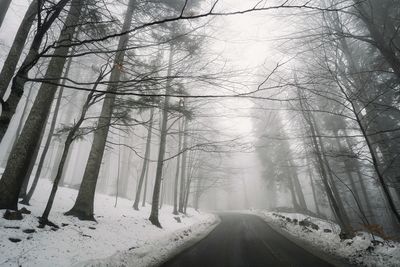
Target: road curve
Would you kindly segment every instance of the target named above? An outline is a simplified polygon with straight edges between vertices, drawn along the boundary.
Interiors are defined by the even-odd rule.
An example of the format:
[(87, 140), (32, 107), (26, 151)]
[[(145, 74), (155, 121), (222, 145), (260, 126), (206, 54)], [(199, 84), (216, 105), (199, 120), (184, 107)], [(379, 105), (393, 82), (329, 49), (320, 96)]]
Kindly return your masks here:
[(208, 236), (192, 247), (183, 252), (162, 265), (162, 267), (249, 267), (282, 266), (321, 267), (334, 266), (315, 256), (286, 238), (274, 230), (259, 217), (252, 215), (229, 213), (220, 214), (221, 222)]

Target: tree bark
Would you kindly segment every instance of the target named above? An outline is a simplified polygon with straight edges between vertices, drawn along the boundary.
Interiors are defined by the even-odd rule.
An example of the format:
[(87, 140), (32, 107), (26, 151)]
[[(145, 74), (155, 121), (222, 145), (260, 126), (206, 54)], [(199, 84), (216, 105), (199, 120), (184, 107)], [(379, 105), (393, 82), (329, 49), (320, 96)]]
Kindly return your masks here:
[(178, 215), (179, 214), (178, 209), (178, 199), (179, 181), (180, 165), (181, 157), (182, 141), (182, 135), (181, 131), (182, 131), (181, 123), (179, 123), (179, 127), (178, 129), (179, 133), (178, 142), (178, 152), (176, 170), (174, 184), (174, 202), (173, 213), (174, 215)]
[(296, 194), (298, 198), (300, 207), (303, 211), (307, 211), (308, 210), (304, 195), (299, 179), (297, 174), (297, 170), (295, 168), (292, 158), (290, 158), (289, 161), (290, 166), (292, 170), (292, 175), (294, 187)]
[[(168, 117), (169, 103), (169, 96), (171, 89), (171, 80), (168, 78), (166, 86), (166, 95), (164, 100), (164, 104), (162, 112), (162, 116), (160, 136), (160, 144), (157, 163), (156, 175), (154, 185), (152, 200), (152, 206), (151, 213), (149, 219), (152, 224), (162, 229), (158, 216), (160, 196), (161, 185), (163, 173), (164, 159), (166, 146), (167, 130)], [(172, 44), (170, 44), (170, 50), (169, 57), (168, 70), (167, 77), (170, 77), (172, 72), (172, 66), (174, 53)]]
[[(381, 30), (375, 23), (382, 20), (379, 16), (386, 16), (385, 11), (381, 10), (382, 14), (370, 9), (375, 9), (383, 4), (377, 2), (371, 1), (358, 1), (354, 0), (356, 6), (359, 14), (360, 19), (364, 22), (369, 32), (371, 37), (374, 41), (374, 45), (378, 48), (382, 55), (389, 64), (398, 78), (400, 78), (400, 58), (396, 55), (396, 51), (392, 49), (391, 44), (395, 38), (395, 36), (389, 36), (386, 40), (384, 29), (389, 29), (393, 28), (394, 30), (393, 34), (395, 35), (399, 34), (393, 25), (381, 25)], [(383, 19), (387, 24), (390, 21), (385, 18)], [(373, 13), (376, 17), (370, 17)]]
[(294, 177), (290, 176), (286, 179), (288, 179), (288, 185), (291, 196), (292, 203), (294, 210), (299, 211), (300, 209), (300, 205), (299, 205), (297, 200), (295, 191), (293, 182), (293, 178)]
[(145, 179), (144, 184), (144, 190), (143, 194), (142, 207), (145, 207), (147, 194), (148, 177), (149, 167), (149, 165), (151, 164), (147, 164), (146, 169)]
[(140, 195), (144, 180), (147, 169), (147, 165), (149, 164), (150, 153), (151, 145), (152, 133), (153, 121), (154, 113), (154, 109), (152, 108), (150, 112), (150, 122), (147, 136), (145, 152), (141, 171), (141, 175), (140, 175), (138, 187), (136, 193), (135, 200), (133, 206), (134, 210), (139, 210)]
[[(40, 138), (40, 131), (45, 127), (46, 119), (50, 111), (52, 102), (58, 87), (54, 84), (43, 83), (40, 88), (30, 113), (16, 145), (13, 149), (2, 177), (0, 181), (0, 209), (17, 209), (18, 196), (24, 179), (31, 156)], [(70, 39), (74, 34), (81, 12), (82, 1), (78, 0), (73, 0), (64, 25), (59, 38), (59, 42), (66, 45), (56, 48), (54, 52), (57, 56), (52, 58), (47, 69), (45, 77), (53, 80), (56, 84), (60, 79), (69, 50), (67, 44), (71, 41)]]
[[(102, 160), (107, 139), (109, 127), (111, 122), (115, 98), (115, 94), (106, 94), (103, 104), (97, 128), (94, 132), (94, 137), (89, 156), (77, 198), (75, 203), (71, 210), (64, 214), (74, 216), (82, 220), (94, 220), (93, 212), (94, 200), (97, 182)], [(125, 55), (125, 50), (130, 36), (126, 34), (120, 37), (114, 62), (113, 71), (111, 72), (110, 83), (106, 91), (112, 93), (117, 90), (123, 66)], [(135, 0), (130, 0), (129, 2), (127, 11), (125, 15), (124, 22), (121, 32), (125, 32), (130, 29), (136, 2)]]
[(22, 186), (19, 194), (19, 198), (24, 198), (26, 195), (30, 179), (32, 174), (33, 174), (33, 170), (35, 166), (36, 161), (40, 151), (42, 141), (46, 131), (46, 125), (48, 120), (48, 116), (45, 121), (46, 121), (42, 129), (41, 128), (41, 133), (36, 146), (30, 158), (29, 162)]
[[(34, 37), (28, 53), (12, 81), (11, 92), (6, 102), (0, 94), (0, 100), (2, 107), (2, 112), (0, 116), (0, 141), (2, 140), (6, 132), (12, 117), (15, 112), (19, 102), (23, 94), (29, 71), (33, 68), (39, 59), (39, 51), (42, 41), (48, 30), (59, 15), (65, 6), (70, 0), (61, 0), (55, 7), (54, 11), (45, 22), (41, 26), (37, 31)], [(61, 35), (58, 41), (59, 44), (68, 44), (70, 36), (64, 35), (62, 34), (67, 32), (72, 33), (69, 28), (64, 27)], [(61, 50), (68, 50), (68, 47), (60, 47), (56, 49), (55, 53), (65, 53)], [(53, 58), (50, 63), (61, 63), (61, 61), (65, 61), (65, 59), (55, 59)], [(59, 71), (49, 68), (45, 75), (55, 73)], [(74, 4), (72, 4), (69, 13), (73, 10)], [(60, 75), (49, 78), (54, 78), (59, 79)], [(62, 57), (63, 54), (56, 54)], [(74, 31), (76, 27), (72, 27)], [(48, 102), (44, 105), (48, 106)], [(55, 92), (52, 93), (54, 97)]]
[(315, 122), (308, 110), (304, 105), (303, 101), (301, 100), (303, 96), (302, 95), (299, 88), (297, 88), (297, 93), (300, 100), (300, 107), (303, 113), (303, 117), (305, 121), (308, 126), (311, 140), (314, 148), (317, 161), (321, 174), (322, 181), (329, 200), (334, 213), (336, 217), (341, 228), (341, 239), (349, 238), (354, 236), (353, 230), (349, 222), (348, 216), (341, 205), (337, 202), (340, 201), (338, 193), (333, 191), (332, 185), (329, 182), (328, 174), (326, 170), (323, 155), (323, 143), (318, 143), (317, 137), (320, 137), (315, 126)]
[(20, 203), (22, 204), (29, 205), (30, 200), (35, 190), (39, 180), (41, 173), (42, 168), (53, 136), (57, 120), (59, 110), (63, 93), (63, 87), (59, 88), (59, 93), (55, 107), (52, 120), (47, 138), (38, 165), (34, 179), (30, 189), (28, 193), (25, 195)]
[(0, 3), (0, 26), (1, 28), (4, 19), (9, 8), (11, 1), (12, 0), (1, 0)]
[(317, 194), (313, 179), (313, 174), (311, 166), (308, 157), (307, 160), (307, 170), (309, 174), (311, 188), (312, 190), (313, 198), (316, 210), (316, 212), (318, 215), (322, 215), (321, 214), (318, 203)]
[(52, 206), (54, 202), (55, 196), (58, 189), (58, 186), (62, 176), (67, 157), (72, 143), (76, 138), (76, 134), (85, 119), (87, 111), (93, 102), (91, 102), (95, 91), (99, 83), (104, 76), (102, 72), (98, 78), (92, 90), (87, 97), (85, 104), (83, 105), (81, 113), (79, 118), (70, 131), (67, 136), (64, 145), (64, 147), (61, 158), (58, 168), (56, 176), (55, 176), (51, 192), (47, 203), (44, 211), (42, 215), (39, 220), (41, 224), (45, 224), (54, 225), (53, 223), (49, 222), (48, 217), (50, 213)]
[(185, 184), (187, 173), (186, 175), (187, 159), (187, 153), (188, 133), (187, 134), (188, 126), (188, 119), (184, 118), (183, 136), (182, 155), (181, 171), (180, 184), (179, 202), (179, 206), (178, 211), (182, 213), (183, 213), (184, 206), (185, 188)]
[[(38, 0), (33, 0), (29, 6), (27, 11), (19, 27), (14, 40), (12, 44), (0, 74), (0, 97), (4, 99), (4, 96), (15, 72), (18, 63), (28, 36), (28, 35), (38, 11)], [(3, 5), (3, 0), (2, 0), (0, 6), (0, 10), (2, 11), (5, 9), (1, 6)], [(4, 0), (5, 3), (8, 0)], [(1, 19), (1, 13), (0, 15), (0, 21)], [(42, 1), (43, 6), (44, 1)], [(0, 26), (1, 28), (1, 21)]]

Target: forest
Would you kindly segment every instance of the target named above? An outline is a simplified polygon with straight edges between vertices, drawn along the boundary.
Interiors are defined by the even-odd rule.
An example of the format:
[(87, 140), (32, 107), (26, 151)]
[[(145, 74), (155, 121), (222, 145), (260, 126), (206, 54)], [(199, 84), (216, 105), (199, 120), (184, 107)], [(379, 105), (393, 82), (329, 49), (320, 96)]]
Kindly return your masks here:
[[(58, 240), (56, 234), (72, 227), (78, 236), (90, 239), (96, 244), (108, 241), (106, 233), (99, 239), (80, 230), (83, 226), (101, 233), (117, 229), (112, 239), (121, 244), (117, 251), (133, 251), (130, 266), (154, 266), (144, 260), (139, 264), (140, 253), (135, 251), (150, 235), (155, 241), (180, 230), (178, 243), (212, 225), (216, 229), (233, 227), (226, 222), (238, 222), (233, 210), (254, 214), (294, 235), (303, 231), (318, 232), (318, 238), (327, 240), (328, 234), (335, 235), (337, 247), (325, 240), (328, 252), (358, 266), (398, 266), (400, 259), (400, 122), (400, 3), (396, 0), (148, 0), (0, 0), (0, 207), (1, 217), (0, 266), (57, 266), (50, 260), (62, 252), (40, 252), (46, 260), (34, 262), (23, 253), (36, 245), (46, 246)], [(71, 256), (59, 266), (71, 266), (83, 260), (92, 260), (114, 255), (115, 251), (107, 247), (92, 255)], [(245, 266), (239, 263), (202, 263), (196, 266)], [(19, 230), (27, 225), (32, 236), (20, 238)], [(172, 261), (162, 266), (190, 266)], [(129, 246), (122, 241), (126, 231), (133, 235), (126, 241)], [(19, 246), (13, 256), (7, 255), (12, 246)], [(253, 256), (242, 256), (251, 266), (266, 266), (249, 263)], [(355, 251), (345, 255), (346, 242)], [(359, 239), (369, 240), (360, 250)], [(117, 266), (115, 257), (106, 266)], [(76, 241), (64, 241), (72, 246)]]

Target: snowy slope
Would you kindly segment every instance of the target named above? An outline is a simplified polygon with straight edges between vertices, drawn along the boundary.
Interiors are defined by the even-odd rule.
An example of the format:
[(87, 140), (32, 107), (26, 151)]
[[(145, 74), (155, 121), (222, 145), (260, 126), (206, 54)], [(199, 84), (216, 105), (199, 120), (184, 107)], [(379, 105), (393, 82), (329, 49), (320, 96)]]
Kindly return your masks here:
[[(251, 212), (261, 217), (267, 222), (276, 226), (293, 236), (301, 240), (305, 241), (312, 246), (337, 257), (346, 259), (350, 262), (361, 266), (380, 267), (396, 267), (400, 266), (400, 243), (392, 241), (386, 241), (378, 237), (374, 237), (377, 242), (374, 242), (370, 234), (363, 232), (358, 232), (354, 238), (342, 241), (340, 240), (339, 235), (340, 229), (338, 225), (332, 222), (327, 221), (301, 214), (277, 212), (272, 212), (256, 210)], [(301, 226), (297, 223), (305, 219), (313, 223), (318, 226), (318, 230), (308, 227)]]
[[(115, 197), (97, 194), (95, 204), (95, 217), (97, 222), (84, 222), (71, 217), (64, 216), (63, 213), (72, 207), (77, 191), (72, 189), (60, 188), (56, 198), (50, 220), (60, 226), (60, 230), (54, 231), (49, 226), (43, 229), (37, 228), (38, 224), (36, 216), (40, 216), (43, 211), (51, 185), (49, 181), (42, 179), (31, 202), (32, 206), (27, 208), (32, 211), (32, 215), (24, 215), (23, 221), (9, 221), (2, 218), (4, 211), (1, 211), (0, 228), (0, 266), (71, 266), (90, 265), (90, 261), (99, 264), (99, 260), (91, 261), (95, 259), (103, 259), (124, 251), (129, 251), (125, 256), (129, 255), (131, 262), (136, 262), (135, 266), (147, 266), (151, 261), (147, 256), (147, 261), (143, 259), (145, 252), (150, 250), (163, 252), (153, 256), (166, 257), (178, 247), (193, 239), (197, 238), (212, 228), (216, 221), (216, 216), (189, 210), (187, 216), (181, 216), (182, 223), (177, 222), (172, 214), (172, 207), (164, 205), (160, 213), (160, 221), (164, 228), (160, 229), (153, 226), (147, 219), (150, 213), (149, 206), (138, 211), (133, 211), (131, 201), (119, 198), (117, 207), (114, 208)], [(17, 238), (23, 241), (16, 243), (11, 242), (8, 238)], [(33, 229), (36, 233), (23, 233), (27, 229)], [(131, 255), (136, 250), (142, 253)], [(11, 229), (5, 227), (17, 227), (20, 229)]]

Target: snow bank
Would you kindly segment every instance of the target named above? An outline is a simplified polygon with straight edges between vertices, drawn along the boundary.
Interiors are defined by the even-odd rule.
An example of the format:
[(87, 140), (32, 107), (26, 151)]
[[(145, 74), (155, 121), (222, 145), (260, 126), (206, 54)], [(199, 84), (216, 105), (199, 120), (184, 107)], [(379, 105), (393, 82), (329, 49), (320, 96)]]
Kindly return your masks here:
[[(114, 207), (115, 198), (97, 193), (95, 204), (95, 217), (97, 222), (80, 221), (72, 217), (63, 216), (63, 212), (72, 207), (77, 193), (76, 189), (60, 188), (57, 194), (53, 209), (49, 219), (61, 227), (57, 231), (49, 227), (43, 229), (37, 228), (38, 224), (37, 216), (41, 216), (51, 188), (51, 182), (42, 179), (31, 202), (32, 206), (26, 208), (32, 211), (32, 215), (24, 215), (23, 221), (9, 221), (2, 218), (4, 211), (0, 211), (0, 266), (78, 266), (95, 264), (99, 265), (102, 261), (96, 259), (105, 258), (105, 263), (112, 264), (107, 257), (113, 256), (115, 260), (123, 261), (123, 256), (129, 256), (130, 262), (135, 262), (134, 267), (146, 266), (155, 260), (150, 260), (148, 255), (151, 250), (155, 257), (165, 257), (187, 242), (197, 238), (208, 231), (216, 222), (216, 216), (209, 214), (199, 213), (189, 208), (187, 216), (180, 215), (181, 222), (179, 224), (172, 214), (172, 207), (164, 205), (160, 212), (160, 219), (163, 229), (156, 228), (147, 219), (150, 212), (149, 206), (138, 211), (133, 211), (131, 201), (119, 198), (117, 208)], [(8, 238), (14, 238), (22, 240), (16, 243), (11, 242)], [(24, 233), (34, 231), (34, 233)]]
[[(315, 248), (321, 249), (325, 252), (337, 257), (345, 259), (351, 263), (363, 266), (373, 267), (378, 266), (400, 266), (400, 243), (392, 241), (385, 241), (377, 236), (374, 242), (370, 234), (363, 232), (358, 232), (354, 238), (342, 241), (339, 238), (340, 227), (336, 224), (332, 222), (323, 220), (305, 215), (293, 213), (272, 212), (256, 210), (251, 212), (261, 217), (266, 221), (271, 224), (278, 226), (291, 235), (306, 242)], [(310, 226), (302, 226), (298, 223), (304, 219), (318, 226), (318, 230), (314, 229)]]

